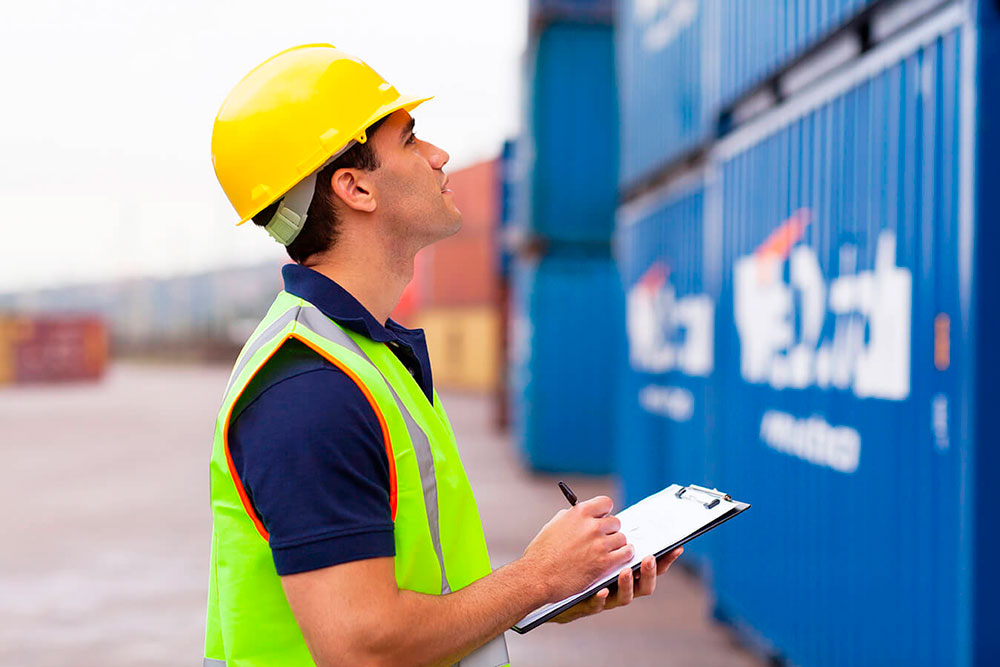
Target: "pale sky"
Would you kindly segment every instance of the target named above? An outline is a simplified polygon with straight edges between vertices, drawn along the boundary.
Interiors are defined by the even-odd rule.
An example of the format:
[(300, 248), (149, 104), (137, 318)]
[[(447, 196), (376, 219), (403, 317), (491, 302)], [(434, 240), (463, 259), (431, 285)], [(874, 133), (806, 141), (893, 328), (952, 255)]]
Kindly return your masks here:
[(282, 49), (301, 43), (328, 42), (361, 57), (404, 93), (437, 96), (416, 111), (419, 135), (444, 147), (453, 156), (447, 171), (498, 155), (503, 140), (517, 132), (521, 116), (521, 62), (525, 46), (526, 0), (497, 2), (386, 0), (329, 1), (105, 0), (86, 2), (34, 0), (6, 6), (0, 30), (0, 87), (0, 205), (4, 210), (0, 248), (0, 291), (140, 275), (167, 275), (285, 258), (284, 250), (257, 227), (233, 227), (236, 217), (215, 179), (210, 160), (210, 136), (215, 115), (228, 90), (256, 64)]

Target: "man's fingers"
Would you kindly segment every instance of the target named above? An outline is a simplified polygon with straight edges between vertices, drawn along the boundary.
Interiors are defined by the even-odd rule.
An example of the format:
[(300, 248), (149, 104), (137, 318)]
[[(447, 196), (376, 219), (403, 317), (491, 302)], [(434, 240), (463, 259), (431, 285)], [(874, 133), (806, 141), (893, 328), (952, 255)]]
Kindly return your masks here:
[(609, 551), (609, 557), (613, 563), (624, 563), (629, 561), (634, 555), (634, 548), (632, 544), (625, 543), (624, 545)]
[(605, 609), (610, 592), (608, 589), (603, 589), (586, 601), (585, 614), (583, 615), (590, 615), (598, 613)]
[(607, 496), (597, 496), (593, 498), (579, 503), (575, 506), (587, 515), (599, 518), (604, 517), (609, 514), (613, 508), (613, 502), (611, 498)]
[(599, 524), (601, 532), (605, 534), (611, 534), (620, 531), (621, 527), (620, 519), (614, 516), (608, 516), (600, 519)]
[(647, 596), (652, 594), (655, 590), (657, 571), (657, 566), (656, 559), (650, 556), (643, 559), (640, 568), (640, 574), (634, 593), (635, 597)]
[(620, 572), (618, 578), (618, 586), (615, 598), (612, 606), (617, 607), (627, 605), (633, 600), (634, 594), (633, 577), (631, 568), (626, 567)]
[(684, 550), (683, 547), (678, 547), (657, 561), (657, 576), (664, 574), (672, 563), (682, 554)]
[(609, 551), (621, 548), (627, 544), (627, 537), (621, 532), (608, 535), (605, 536), (605, 543), (606, 547)]

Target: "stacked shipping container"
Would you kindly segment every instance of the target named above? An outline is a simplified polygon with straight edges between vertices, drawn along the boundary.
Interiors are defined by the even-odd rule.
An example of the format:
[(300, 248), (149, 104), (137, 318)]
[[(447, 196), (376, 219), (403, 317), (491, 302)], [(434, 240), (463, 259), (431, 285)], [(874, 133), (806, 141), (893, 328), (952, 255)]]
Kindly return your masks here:
[[(703, 148), (734, 121), (730, 114), (743, 115), (795, 91), (804, 79), (867, 48), (874, 41), (947, 0), (884, 1), (879, 4), (897, 6), (867, 21), (876, 0), (764, 0), (756, 3), (743, 0), (640, 0), (618, 3), (618, 58), (621, 71), (621, 184), (630, 188)], [(860, 31), (844, 31), (844, 26), (853, 21), (859, 25)], [(820, 54), (816, 47), (828, 41)]]
[[(629, 369), (622, 383), (619, 469), (630, 501), (670, 482), (709, 483), (755, 503), (753, 511), (696, 548), (696, 556), (709, 569), (717, 597), (717, 615), (796, 664), (988, 664), (1000, 651), (996, 634), (998, 578), (987, 562), (998, 541), (988, 517), (986, 489), (998, 471), (994, 425), (980, 409), (993, 395), (997, 354), (978, 333), (996, 316), (990, 291), (997, 278), (993, 253), (999, 249), (985, 217), (997, 195), (983, 175), (1000, 133), (985, 129), (997, 104), (987, 82), (997, 69), (995, 5), (958, 2), (774, 3), (753, 13), (789, 27), (769, 33), (736, 2), (724, 22), (711, 20), (724, 72), (716, 100), (752, 96), (755, 83), (781, 70), (801, 76), (796, 55), (825, 58), (821, 36), (832, 50), (853, 38), (867, 49), (812, 84), (796, 81), (795, 94), (716, 140), (694, 127), (684, 140), (703, 149), (696, 171), (676, 179), (684, 149), (658, 157), (639, 142), (671, 144), (677, 125), (635, 124), (650, 109), (629, 111), (623, 97), (623, 175), (634, 184), (668, 178), (657, 190), (627, 202), (619, 211), (616, 249), (626, 290)], [(691, 63), (652, 68), (627, 63), (655, 57), (636, 51), (637, 31), (648, 31), (649, 3), (634, 2), (623, 7), (623, 89), (641, 90), (649, 77), (671, 80)], [(659, 462), (656, 474), (633, 463), (643, 457)], [(703, 77), (682, 93), (696, 98)], [(849, 18), (856, 26), (831, 33)], [(657, 6), (674, 13), (680, 1)]]
[(537, 470), (604, 473), (612, 469), (614, 362), (622, 341), (620, 286), (610, 251), (617, 194), (617, 106), (611, 2), (532, 2), (532, 29), (525, 71), (529, 93), (526, 131), (516, 149), (524, 184), (512, 227), (519, 232), (519, 254), (513, 261), (510, 329), (510, 383), (514, 432), (528, 463)]
[(622, 321), (620, 287), (614, 265), (605, 254), (592, 255), (577, 249), (562, 249), (542, 257), (519, 259), (513, 277), (513, 299), (510, 324), (511, 388), (513, 395), (513, 420), (525, 457), (534, 469), (552, 472), (565, 471), (593, 474), (608, 473), (613, 467), (614, 422), (613, 417), (614, 385), (622, 338), (616, 325)]

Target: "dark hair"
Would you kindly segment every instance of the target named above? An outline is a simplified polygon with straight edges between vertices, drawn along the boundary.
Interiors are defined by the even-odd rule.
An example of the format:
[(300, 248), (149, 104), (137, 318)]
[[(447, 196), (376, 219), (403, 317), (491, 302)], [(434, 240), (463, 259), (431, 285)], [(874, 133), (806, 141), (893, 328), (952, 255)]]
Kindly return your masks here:
[[(339, 169), (350, 168), (372, 171), (379, 167), (380, 163), (374, 149), (372, 138), (377, 129), (384, 123), (387, 117), (377, 121), (366, 129), (367, 141), (363, 143), (357, 143), (318, 173), (314, 195), (307, 212), (307, 219), (301, 231), (291, 244), (285, 248), (292, 261), (301, 263), (312, 255), (326, 251), (334, 245), (339, 233), (340, 221), (331, 184), (332, 175)], [(281, 200), (280, 199), (252, 217), (254, 224), (262, 227), (268, 224), (276, 212)]]

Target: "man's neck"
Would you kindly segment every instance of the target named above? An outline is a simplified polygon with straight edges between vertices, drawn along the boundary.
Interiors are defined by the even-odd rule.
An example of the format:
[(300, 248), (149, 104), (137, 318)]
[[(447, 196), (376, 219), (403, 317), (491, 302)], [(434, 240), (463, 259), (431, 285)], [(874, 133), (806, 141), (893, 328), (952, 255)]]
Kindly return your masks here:
[(339, 239), (337, 245), (332, 251), (304, 264), (333, 280), (359, 301), (378, 322), (384, 325), (401, 298), (403, 291), (413, 276), (414, 254), (405, 253), (396, 255), (381, 251), (371, 252), (372, 248), (351, 247), (350, 242), (342, 244)]

